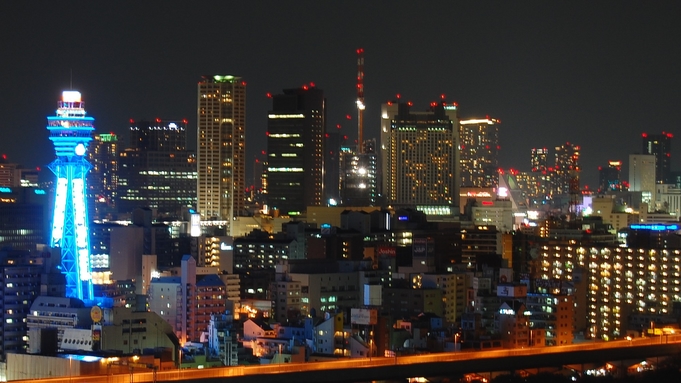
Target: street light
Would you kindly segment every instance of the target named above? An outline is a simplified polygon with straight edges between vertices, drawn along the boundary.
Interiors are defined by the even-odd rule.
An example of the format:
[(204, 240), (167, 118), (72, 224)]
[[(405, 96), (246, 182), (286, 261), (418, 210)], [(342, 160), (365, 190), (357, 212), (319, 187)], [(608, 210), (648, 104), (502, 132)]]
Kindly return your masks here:
[(457, 346), (458, 342), (457, 341), (460, 336), (460, 334), (459, 333), (455, 333), (454, 338), (454, 347), (455, 345), (454, 351), (456, 352), (458, 347)]

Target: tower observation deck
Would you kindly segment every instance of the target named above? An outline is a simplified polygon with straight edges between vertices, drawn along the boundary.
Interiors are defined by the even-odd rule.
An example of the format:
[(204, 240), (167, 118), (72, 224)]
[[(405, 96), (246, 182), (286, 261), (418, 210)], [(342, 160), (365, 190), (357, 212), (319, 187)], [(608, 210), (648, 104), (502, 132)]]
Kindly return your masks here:
[(80, 92), (74, 91), (64, 91), (55, 116), (47, 116), (48, 130), (55, 149), (56, 158), (48, 167), (57, 177), (50, 246), (61, 249), (61, 268), (66, 277), (66, 296), (88, 300), (93, 299), (93, 287), (91, 279), (90, 253), (86, 193), (86, 176), (91, 167), (85, 156), (88, 144), (92, 137), (94, 118), (86, 116)]

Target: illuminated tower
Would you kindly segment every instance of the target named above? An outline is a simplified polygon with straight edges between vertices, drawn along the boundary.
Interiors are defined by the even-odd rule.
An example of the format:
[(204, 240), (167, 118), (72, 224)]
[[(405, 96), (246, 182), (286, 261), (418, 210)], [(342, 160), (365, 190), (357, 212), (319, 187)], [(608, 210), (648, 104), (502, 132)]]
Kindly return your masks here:
[(92, 140), (92, 136), (94, 118), (86, 116), (80, 92), (74, 91), (64, 91), (55, 116), (49, 116), (47, 128), (50, 132), (50, 139), (53, 143), (57, 158), (48, 166), (57, 177), (51, 243), (52, 248), (61, 248), (61, 268), (66, 277), (66, 296), (82, 299), (93, 299), (93, 289), (91, 276), (86, 195), (86, 176), (91, 167), (85, 156), (88, 143)]

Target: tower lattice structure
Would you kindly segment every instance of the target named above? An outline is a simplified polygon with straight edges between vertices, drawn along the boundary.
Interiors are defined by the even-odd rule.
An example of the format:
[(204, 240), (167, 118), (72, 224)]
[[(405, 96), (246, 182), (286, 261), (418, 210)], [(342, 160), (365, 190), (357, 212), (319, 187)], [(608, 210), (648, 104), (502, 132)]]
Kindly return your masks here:
[(50, 243), (52, 247), (61, 249), (61, 268), (66, 277), (66, 296), (87, 299), (93, 299), (93, 288), (91, 276), (88, 218), (86, 194), (86, 176), (91, 167), (85, 156), (88, 144), (92, 139), (94, 118), (87, 116), (79, 91), (64, 91), (55, 116), (48, 116), (48, 130), (55, 149), (56, 159), (48, 166), (57, 177), (53, 216), (52, 233)]

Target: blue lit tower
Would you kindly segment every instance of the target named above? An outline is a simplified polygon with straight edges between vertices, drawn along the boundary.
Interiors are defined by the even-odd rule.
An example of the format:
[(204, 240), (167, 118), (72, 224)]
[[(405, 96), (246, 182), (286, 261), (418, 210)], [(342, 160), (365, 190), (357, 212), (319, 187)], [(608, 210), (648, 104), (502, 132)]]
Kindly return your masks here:
[(56, 159), (48, 166), (57, 177), (51, 243), (52, 247), (61, 249), (61, 268), (66, 277), (66, 296), (87, 299), (93, 299), (93, 287), (91, 279), (89, 240), (86, 197), (86, 176), (91, 167), (85, 156), (88, 142), (92, 140), (92, 135), (94, 118), (86, 116), (80, 92), (74, 91), (64, 91), (55, 116), (49, 116), (47, 128), (50, 132), (50, 139), (54, 144)]

